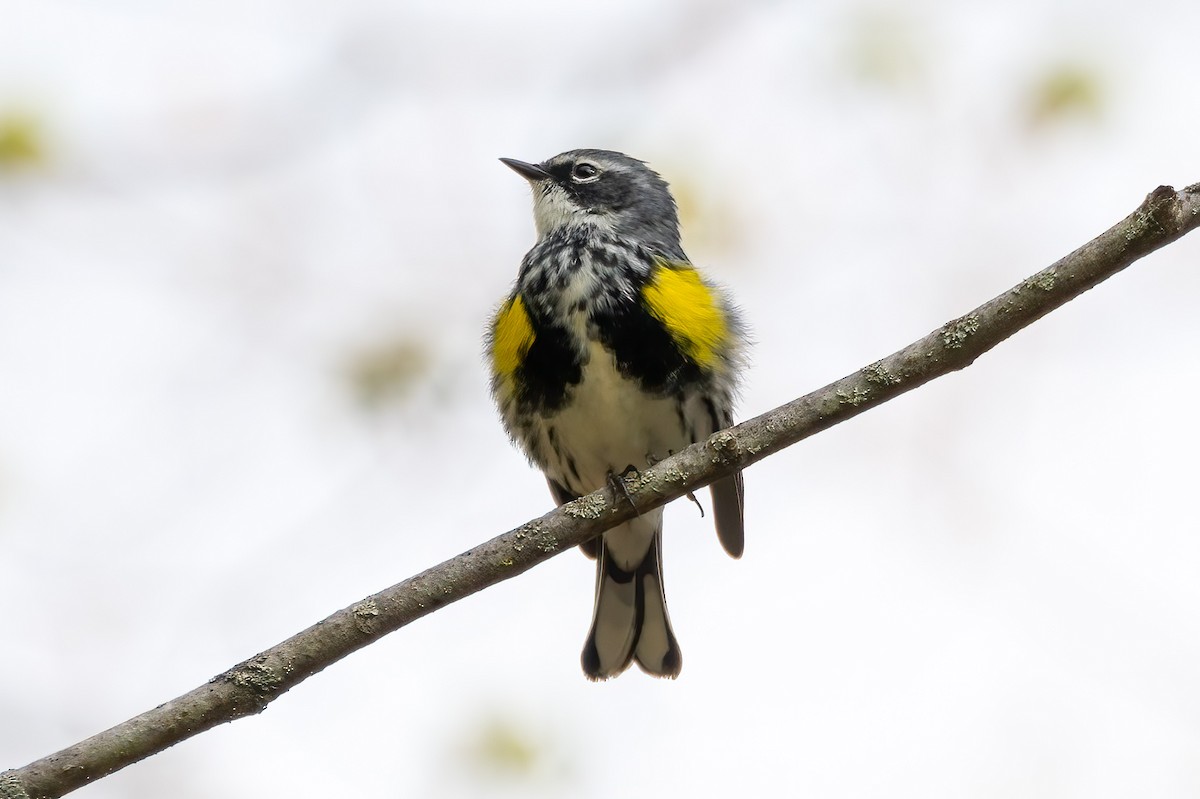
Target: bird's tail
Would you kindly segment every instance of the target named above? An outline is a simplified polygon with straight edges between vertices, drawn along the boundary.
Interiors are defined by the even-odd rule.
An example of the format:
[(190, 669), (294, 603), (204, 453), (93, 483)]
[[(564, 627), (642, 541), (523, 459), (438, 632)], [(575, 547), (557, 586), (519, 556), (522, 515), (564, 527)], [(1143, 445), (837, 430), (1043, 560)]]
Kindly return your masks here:
[(593, 621), (581, 659), (584, 671), (591, 680), (604, 680), (620, 674), (634, 661), (646, 672), (654, 676), (674, 678), (679, 674), (682, 663), (681, 653), (669, 620), (664, 592), (661, 563), (661, 541), (662, 511), (657, 509), (606, 532), (598, 549), (596, 593)]

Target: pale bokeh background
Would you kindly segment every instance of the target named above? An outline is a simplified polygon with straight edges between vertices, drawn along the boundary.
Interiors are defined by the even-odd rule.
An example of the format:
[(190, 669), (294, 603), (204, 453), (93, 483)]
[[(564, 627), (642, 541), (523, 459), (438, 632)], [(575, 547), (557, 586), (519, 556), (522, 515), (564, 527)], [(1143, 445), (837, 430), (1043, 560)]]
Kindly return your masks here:
[[(744, 419), (870, 363), (1018, 282), (1123, 217), (1157, 184), (1200, 181), (1194, 3), (708, 2), (513, 3), (0, 1), (0, 768), (21, 765), (168, 699), (334, 611), (548, 509), (547, 489), (504, 438), (488, 400), (480, 331), (533, 238), (527, 187), (495, 158), (538, 160), (580, 145), (619, 149), (651, 161), (677, 190), (689, 254), (738, 296), (758, 340), (741, 410)], [(1200, 238), (1191, 237), (1135, 266), (960, 372), (811, 440), (748, 471), (747, 556), (729, 562), (694, 509), (680, 503), (668, 512), (667, 585), (686, 666), (674, 685), (632, 673), (603, 686), (585, 682), (576, 663), (591, 609), (592, 565), (573, 552), (383, 640), (303, 684), (260, 716), (212, 731), (80, 792), (87, 797), (563, 796), (1174, 797), (1200, 794), (1200, 521), (1194, 503)]]

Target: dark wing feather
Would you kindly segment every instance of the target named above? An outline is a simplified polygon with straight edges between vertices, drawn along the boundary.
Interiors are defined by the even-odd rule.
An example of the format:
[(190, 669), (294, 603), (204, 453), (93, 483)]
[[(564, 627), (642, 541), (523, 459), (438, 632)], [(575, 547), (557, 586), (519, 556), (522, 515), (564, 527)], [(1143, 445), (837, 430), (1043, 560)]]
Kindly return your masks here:
[[(552, 479), (547, 476), (547, 482), (554, 500), (557, 505), (562, 505), (579, 498), (579, 497)], [(580, 545), (580, 549), (590, 558), (593, 559), (597, 558), (601, 537), (598, 536)]]
[(728, 554), (735, 558), (740, 558), (744, 549), (744, 490), (742, 473), (738, 472), (733, 475), (719, 480), (711, 484), (710, 489), (712, 497), (715, 526), (720, 543)]
[[(730, 476), (711, 483), (710, 489), (712, 498), (715, 526), (720, 543), (728, 554), (735, 558), (740, 558), (744, 550), (744, 489), (742, 473), (740, 471)], [(719, 413), (712, 400), (705, 400), (713, 432), (729, 427), (733, 424), (732, 416), (728, 413)]]
[(553, 498), (556, 504), (560, 506), (578, 498), (578, 495), (576, 495), (560, 484), (551, 478), (547, 477), (547, 482)]

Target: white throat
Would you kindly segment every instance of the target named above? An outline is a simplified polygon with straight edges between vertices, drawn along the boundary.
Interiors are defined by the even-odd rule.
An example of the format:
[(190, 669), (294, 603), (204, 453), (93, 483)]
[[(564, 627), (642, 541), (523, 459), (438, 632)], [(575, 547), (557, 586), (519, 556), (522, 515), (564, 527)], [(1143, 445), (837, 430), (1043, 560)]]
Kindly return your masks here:
[(614, 229), (611, 220), (605, 215), (592, 213), (577, 206), (561, 188), (555, 185), (534, 188), (534, 215), (536, 231), (539, 239), (544, 238), (557, 231), (572, 227), (591, 226), (610, 232)]

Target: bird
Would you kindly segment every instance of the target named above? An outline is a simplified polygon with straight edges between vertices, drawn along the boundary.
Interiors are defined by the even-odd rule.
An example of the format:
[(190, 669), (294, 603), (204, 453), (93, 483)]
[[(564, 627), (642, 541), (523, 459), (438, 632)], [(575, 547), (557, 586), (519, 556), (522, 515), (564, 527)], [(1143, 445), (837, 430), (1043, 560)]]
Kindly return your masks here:
[[(532, 191), (536, 242), (522, 260), (514, 286), (493, 314), (485, 336), (485, 356), (490, 365), (492, 394), (507, 434), (546, 478), (553, 499), (559, 506), (608, 485), (623, 489), (623, 479), (733, 424), (733, 406), (745, 363), (748, 335), (741, 316), (724, 289), (702, 276), (682, 249), (677, 205), (665, 180), (644, 162), (613, 150), (577, 148), (536, 164), (509, 158), (499, 159), (527, 181)], [(662, 507), (644, 512), (580, 546), (597, 564), (592, 620), (580, 660), (585, 675), (594, 682), (615, 677), (635, 663), (648, 675), (675, 679), (682, 669), (682, 654), (667, 611), (662, 568)], [(740, 471), (710, 484), (717, 538), (730, 557), (741, 558), (744, 548), (744, 486)]]

